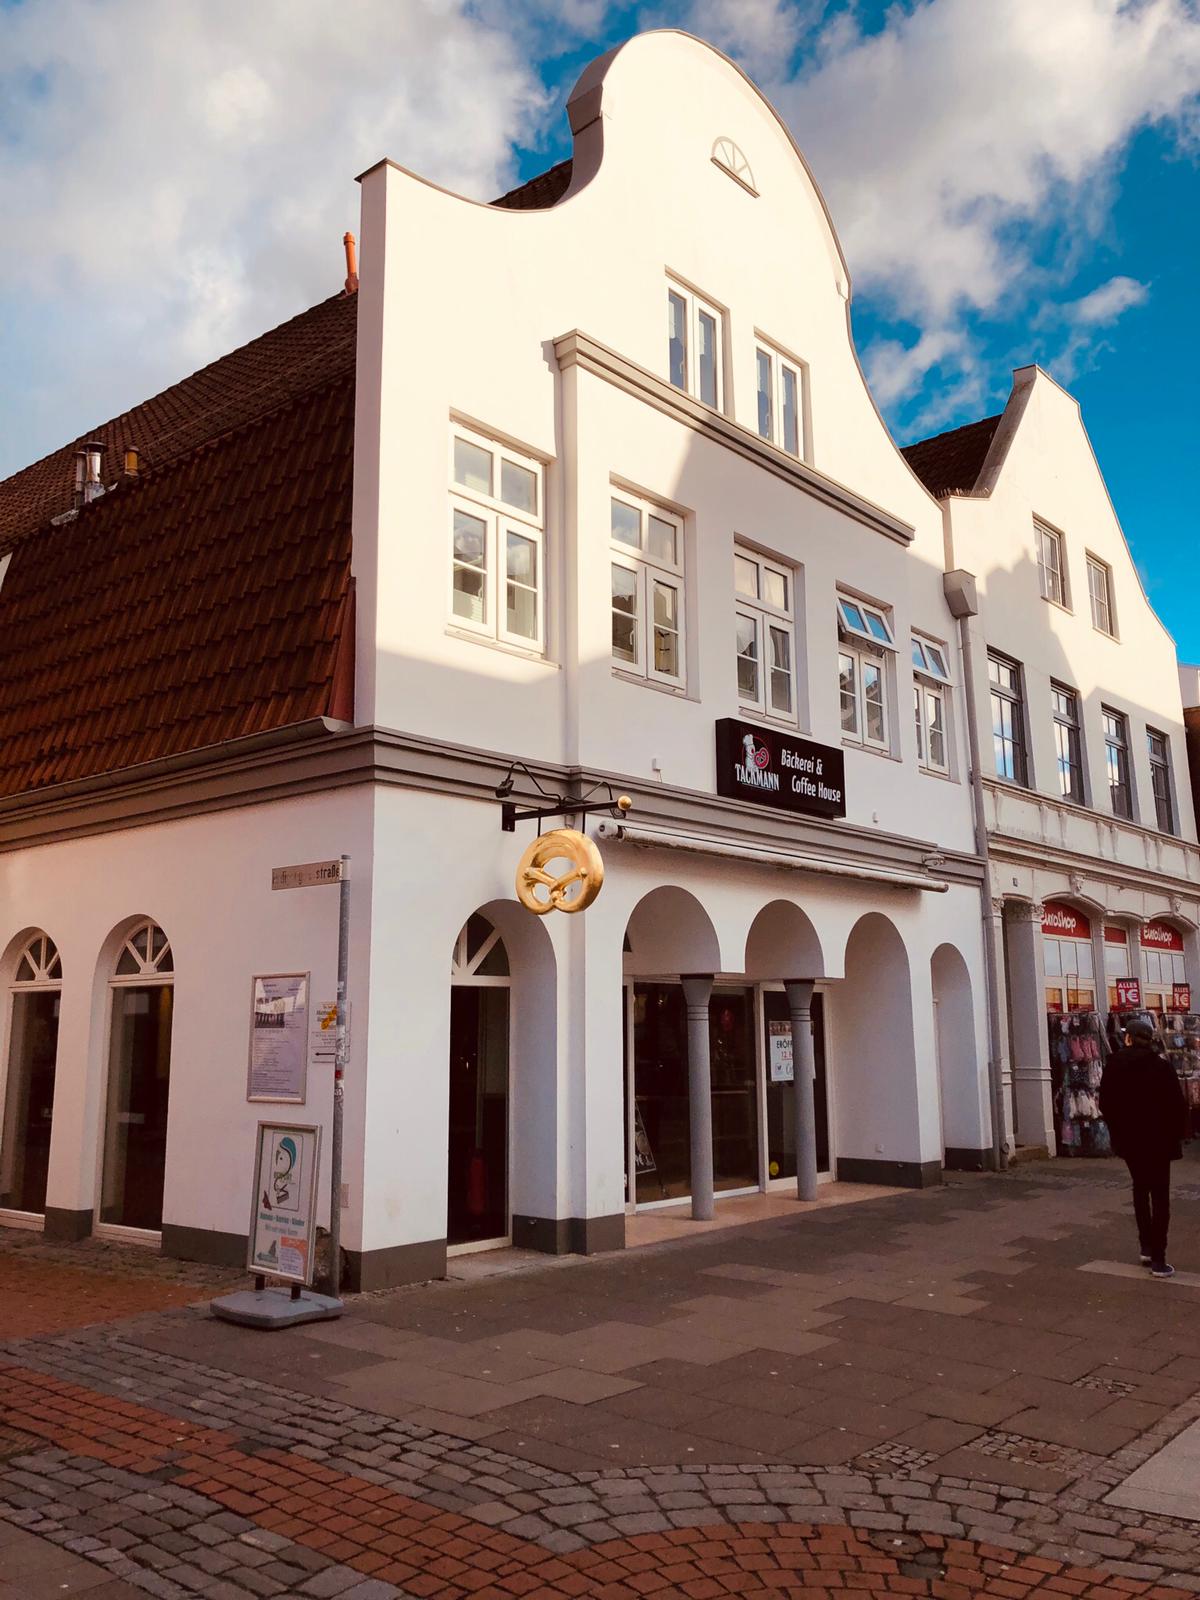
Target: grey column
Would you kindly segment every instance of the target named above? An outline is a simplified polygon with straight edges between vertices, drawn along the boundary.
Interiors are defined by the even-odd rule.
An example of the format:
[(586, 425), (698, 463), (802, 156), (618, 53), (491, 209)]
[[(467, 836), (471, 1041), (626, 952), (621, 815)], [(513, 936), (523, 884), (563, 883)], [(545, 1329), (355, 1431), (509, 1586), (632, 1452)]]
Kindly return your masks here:
[(812, 1201), (817, 1198), (818, 1188), (814, 1093), (815, 1063), (811, 1009), (814, 980), (788, 980), (784, 985), (789, 1007), (792, 1039), (793, 1078), (797, 1171), (797, 1192), (799, 1200)]
[(687, 1011), (691, 1175), (691, 1214), (693, 1220), (710, 1220), (713, 1216), (713, 1161), (709, 1010), (709, 1001), (713, 985), (713, 975), (684, 975), (681, 980)]
[(1042, 928), (1043, 907), (1040, 903), (1010, 902), (1005, 906), (1011, 1014), (1011, 1035), (1016, 1132), (1020, 1145), (1045, 1146), (1052, 1156), (1055, 1151), (1053, 1096), (1047, 1034)]

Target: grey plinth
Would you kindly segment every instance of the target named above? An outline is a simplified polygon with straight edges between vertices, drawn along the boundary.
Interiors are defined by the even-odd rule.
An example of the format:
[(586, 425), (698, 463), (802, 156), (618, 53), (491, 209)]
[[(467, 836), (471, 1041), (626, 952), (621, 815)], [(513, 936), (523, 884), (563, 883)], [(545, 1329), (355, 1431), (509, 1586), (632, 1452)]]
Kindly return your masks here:
[(210, 1302), (211, 1313), (222, 1320), (248, 1327), (264, 1329), (279, 1329), (309, 1322), (335, 1319), (343, 1315), (344, 1305), (340, 1299), (303, 1289), (295, 1298), (288, 1287), (267, 1287), (260, 1290), (250, 1289), (235, 1292)]
[(818, 1189), (814, 1090), (815, 1064), (811, 1010), (814, 982), (810, 980), (789, 980), (784, 985), (789, 1007), (792, 1039), (794, 1105), (795, 1115), (798, 1199), (806, 1201), (816, 1201)]
[(691, 1215), (693, 1220), (709, 1220), (713, 1217), (714, 1191), (709, 1014), (709, 1005), (714, 975), (684, 975), (681, 980), (687, 1012), (691, 1178)]

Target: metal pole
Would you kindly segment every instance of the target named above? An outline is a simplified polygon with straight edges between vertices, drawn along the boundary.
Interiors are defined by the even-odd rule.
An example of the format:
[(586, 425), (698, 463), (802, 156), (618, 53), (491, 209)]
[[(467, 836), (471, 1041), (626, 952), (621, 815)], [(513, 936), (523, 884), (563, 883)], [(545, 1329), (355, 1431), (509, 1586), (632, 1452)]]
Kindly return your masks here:
[(337, 1299), (340, 1294), (341, 1264), (340, 1257), (344, 1088), (344, 1078), (348, 1060), (347, 999), (350, 886), (350, 857), (344, 853), (341, 857), (341, 877), (339, 885), (339, 915), (336, 998), (336, 1043), (332, 1132), (330, 1213), (330, 1275), (332, 1296)]
[(811, 1013), (811, 1006), (814, 984), (812, 980), (788, 980), (784, 985), (789, 1007), (793, 1048), (793, 1076), (798, 1199), (805, 1201), (816, 1201), (818, 1192), (814, 1088), (815, 1076), (815, 1057)]
[(689, 975), (681, 978), (687, 1012), (687, 1023), (691, 1173), (691, 1215), (693, 1220), (711, 1220), (713, 1216), (714, 1167), (713, 1158), (709, 1004), (713, 983), (713, 975)]

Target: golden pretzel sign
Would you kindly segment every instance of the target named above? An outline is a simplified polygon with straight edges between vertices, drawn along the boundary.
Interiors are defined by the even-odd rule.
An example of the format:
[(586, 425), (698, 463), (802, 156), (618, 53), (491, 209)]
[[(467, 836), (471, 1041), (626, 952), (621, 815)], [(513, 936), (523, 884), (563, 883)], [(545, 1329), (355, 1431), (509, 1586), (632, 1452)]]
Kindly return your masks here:
[[(516, 874), (516, 895), (521, 904), (536, 915), (544, 915), (553, 910), (574, 913), (584, 910), (594, 902), (603, 883), (604, 869), (599, 850), (591, 839), (575, 829), (556, 829), (533, 840), (521, 857)], [(563, 867), (559, 872), (550, 867)]]

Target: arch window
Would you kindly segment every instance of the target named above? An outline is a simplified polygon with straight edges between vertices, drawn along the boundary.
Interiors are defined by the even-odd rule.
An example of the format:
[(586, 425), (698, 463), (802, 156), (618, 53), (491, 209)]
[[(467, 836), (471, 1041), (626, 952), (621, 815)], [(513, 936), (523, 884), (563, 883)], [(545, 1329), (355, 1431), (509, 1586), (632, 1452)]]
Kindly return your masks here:
[(61, 958), (52, 938), (40, 931), (29, 940), (17, 960), (12, 985), (2, 1132), (0, 1136), (0, 1208), (34, 1215), (44, 1213), (52, 1121), (62, 974)]
[(152, 1231), (161, 1229), (171, 1057), (174, 961), (169, 938), (153, 920), (145, 919), (134, 924), (119, 945), (110, 980), (111, 1008), (108, 1079), (100, 1218), (102, 1225)]

